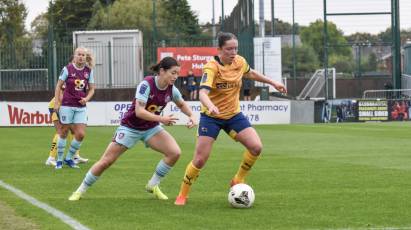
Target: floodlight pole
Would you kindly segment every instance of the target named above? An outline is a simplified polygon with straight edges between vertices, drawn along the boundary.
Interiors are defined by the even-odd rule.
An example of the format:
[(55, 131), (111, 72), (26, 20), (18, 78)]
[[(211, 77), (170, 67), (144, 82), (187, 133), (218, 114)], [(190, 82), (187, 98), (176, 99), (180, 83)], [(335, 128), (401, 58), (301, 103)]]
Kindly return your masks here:
[(155, 43), (156, 39), (157, 33), (156, 29), (157, 31), (156, 26), (156, 0), (152, 0), (152, 5), (153, 9), (152, 14), (153, 32), (153, 40)]
[[(259, 0), (259, 19), (260, 27), (259, 25), (260, 35), (261, 37), (265, 37), (265, 24), (264, 7), (264, 0)], [(263, 48), (264, 50), (264, 47)]]
[(297, 96), (296, 81), (296, 52), (295, 35), (295, 7), (294, 0), (292, 0), (292, 52), (293, 70), (293, 79), (294, 95)]
[(220, 31), (224, 31), (224, 0), (222, 0), (221, 3), (222, 12), (221, 17), (221, 24)]
[(212, 30), (213, 42), (214, 48), (217, 44), (216, 43), (216, 32), (215, 17), (215, 0), (212, 0)]
[(272, 33), (272, 37), (276, 36), (275, 35), (275, 21), (274, 6), (274, 0), (271, 0), (271, 18), (272, 26), (271, 24), (272, 28), (271, 29)]
[(324, 71), (325, 87), (324, 91), (325, 90), (324, 94), (325, 96), (325, 100), (328, 100), (328, 37), (327, 18), (327, 0), (323, 0), (324, 8), (323, 6), (324, 16), (324, 23), (323, 30), (324, 36), (323, 40), (324, 44), (324, 52), (323, 57), (324, 61), (323, 63)]
[(400, 26), (399, 13), (400, 15), (399, 6), (399, 0), (392, 0), (391, 2), (392, 12), (391, 16), (392, 20), (392, 45), (392, 66), (393, 88), (395, 89), (401, 89), (401, 49), (400, 30)]

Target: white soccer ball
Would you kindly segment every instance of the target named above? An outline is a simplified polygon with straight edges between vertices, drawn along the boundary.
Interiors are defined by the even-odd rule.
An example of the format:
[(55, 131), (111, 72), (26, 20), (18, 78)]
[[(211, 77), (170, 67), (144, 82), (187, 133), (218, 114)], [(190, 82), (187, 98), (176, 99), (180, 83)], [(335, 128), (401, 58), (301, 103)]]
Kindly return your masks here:
[(228, 202), (230, 203), (232, 207), (237, 208), (250, 208), (254, 202), (255, 198), (255, 195), (253, 190), (249, 185), (245, 184), (236, 184), (230, 188), (230, 190), (228, 194)]

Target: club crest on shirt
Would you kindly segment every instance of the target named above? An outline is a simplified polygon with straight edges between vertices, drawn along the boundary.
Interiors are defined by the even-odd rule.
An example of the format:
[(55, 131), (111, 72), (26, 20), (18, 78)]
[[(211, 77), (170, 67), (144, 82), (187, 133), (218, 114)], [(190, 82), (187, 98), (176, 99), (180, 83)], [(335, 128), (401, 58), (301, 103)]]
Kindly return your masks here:
[(89, 74), (87, 73), (85, 73), (84, 76), (84, 78), (88, 79), (89, 78)]

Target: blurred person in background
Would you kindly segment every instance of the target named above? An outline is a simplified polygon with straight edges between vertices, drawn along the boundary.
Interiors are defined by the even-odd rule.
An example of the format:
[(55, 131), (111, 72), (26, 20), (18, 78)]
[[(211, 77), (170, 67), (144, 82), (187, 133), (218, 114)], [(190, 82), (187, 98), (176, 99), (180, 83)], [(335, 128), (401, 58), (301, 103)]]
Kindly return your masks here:
[[(67, 141), (67, 137), (69, 129), (73, 130), (74, 137), (70, 144), (69, 150), (64, 160), (65, 164), (72, 168), (79, 168), (73, 159), (74, 154), (79, 150), (85, 135), (87, 120), (87, 109), (86, 104), (91, 99), (95, 92), (94, 75), (93, 69), (94, 65), (94, 58), (90, 50), (83, 47), (80, 47), (75, 50), (73, 62), (64, 67), (60, 75), (55, 91), (55, 96), (54, 111), (59, 114), (59, 116), (61, 127), (57, 144), (57, 154), (56, 169), (61, 169), (63, 166), (63, 156)], [(64, 92), (62, 92), (62, 86), (66, 85)], [(59, 97), (63, 94), (62, 98)]]
[(196, 100), (197, 100), (197, 96), (198, 90), (197, 82), (192, 70), (190, 69), (188, 72), (186, 83), (187, 85), (187, 90), (189, 94), (189, 100), (193, 101)]
[[(50, 165), (54, 167), (56, 166), (57, 145), (58, 135), (59, 137), (59, 132), (61, 132), (61, 124), (59, 120), (59, 116), (57, 112), (54, 111), (54, 106), (55, 100), (54, 96), (50, 101), (48, 105), (48, 107), (53, 124), (56, 131), (55, 135), (53, 137), (50, 150), (49, 152), (49, 156), (45, 163), (46, 165)], [(78, 149), (75, 154), (73, 160), (74, 158), (75, 163), (87, 163), (89, 159), (83, 158), (80, 156), (80, 152)], [(73, 136), (73, 132), (70, 130), (67, 137), (69, 143), (70, 142), (71, 143)], [(62, 88), (60, 96), (61, 100), (63, 96), (65, 85), (62, 85)], [(69, 59), (68, 65), (69, 64), (73, 62), (74, 56), (72, 55)]]

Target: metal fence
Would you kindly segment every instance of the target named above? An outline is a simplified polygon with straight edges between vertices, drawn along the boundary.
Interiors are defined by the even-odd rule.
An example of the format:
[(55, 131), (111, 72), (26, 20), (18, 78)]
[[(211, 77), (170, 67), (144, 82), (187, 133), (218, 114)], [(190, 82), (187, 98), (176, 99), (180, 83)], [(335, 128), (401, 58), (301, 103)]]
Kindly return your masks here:
[(45, 90), (49, 90), (48, 83), (48, 69), (2, 69), (0, 72), (0, 91), (28, 91)]
[(396, 89), (376, 90), (368, 90), (364, 91), (363, 96), (364, 99), (407, 99), (411, 98), (411, 75), (403, 74), (402, 73), (401, 79), (401, 83), (402, 89), (394, 90)]
[[(0, 47), (0, 91), (17, 91), (26, 90), (30, 91), (43, 90), (49, 90), (53, 88), (63, 67), (67, 65), (70, 58), (73, 54), (73, 44), (69, 42), (54, 42), (50, 43), (46, 41), (41, 43), (33, 43), (17, 44)], [(91, 44), (87, 44), (86, 47), (91, 49), (95, 57), (96, 64), (95, 68), (96, 84), (96, 88), (128, 88), (135, 87), (138, 82), (141, 81), (141, 76), (150, 74), (149, 67), (157, 62), (157, 47), (180, 47), (189, 46), (194, 47), (198, 46), (202, 47), (213, 46), (213, 39), (184, 40), (170, 39), (171, 40), (149, 41), (145, 41), (142, 46), (130, 44), (113, 44), (107, 43)], [(138, 73), (143, 70), (143, 74)]]

